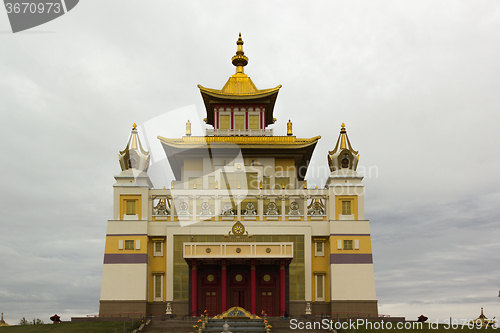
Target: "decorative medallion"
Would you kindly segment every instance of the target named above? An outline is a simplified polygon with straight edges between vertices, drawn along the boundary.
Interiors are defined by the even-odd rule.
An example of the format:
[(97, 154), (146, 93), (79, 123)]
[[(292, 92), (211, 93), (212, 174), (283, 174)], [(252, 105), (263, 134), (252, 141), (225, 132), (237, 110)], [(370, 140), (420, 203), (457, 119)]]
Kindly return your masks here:
[(289, 215), (300, 215), (299, 208), (299, 204), (295, 201), (291, 203), (290, 204), (290, 210)]
[(211, 274), (207, 276), (207, 281), (209, 282), (213, 282), (215, 278), (214, 275)]
[(188, 210), (189, 206), (186, 202), (181, 202), (179, 205), (179, 210), (180, 208), (179, 215), (187, 215), (189, 214)]
[(232, 204), (229, 202), (225, 202), (223, 206), (222, 213), (222, 215), (227, 216), (234, 216), (234, 212)]
[(243, 280), (243, 276), (239, 274), (235, 276), (235, 280), (238, 282), (241, 282)]
[(257, 215), (257, 213), (254, 204), (252, 202), (248, 202), (250, 203), (247, 203), (246, 208), (244, 214), (245, 215)]
[(212, 215), (212, 214), (210, 210), (210, 204), (207, 202), (203, 202), (201, 206), (201, 210), (200, 215)]
[(270, 253), (271, 252), (271, 248), (267, 247), (269, 248), (266, 248), (266, 253)]
[(240, 236), (241, 234), (242, 236), (245, 231), (245, 228), (243, 224), (239, 221), (238, 221), (233, 225), (232, 230), (233, 234)]
[(277, 206), (274, 202), (270, 202), (267, 207), (267, 211), (265, 215), (278, 215)]
[(236, 253), (240, 253), (241, 252), (241, 248), (236, 248)]
[(268, 274), (267, 274), (263, 276), (263, 280), (266, 282), (269, 282), (271, 280), (271, 276)]
[(206, 250), (206, 253), (210, 253), (211, 252), (211, 248), (206, 248), (205, 252)]

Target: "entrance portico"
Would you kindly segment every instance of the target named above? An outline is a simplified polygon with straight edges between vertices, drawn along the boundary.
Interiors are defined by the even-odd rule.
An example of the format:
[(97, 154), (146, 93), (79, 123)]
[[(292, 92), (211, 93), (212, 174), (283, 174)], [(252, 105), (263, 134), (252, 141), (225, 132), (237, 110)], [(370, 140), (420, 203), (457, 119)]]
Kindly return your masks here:
[(285, 243), (237, 243), (231, 242), (229, 243), (184, 243), (184, 258), (190, 267), (190, 305), (192, 314), (199, 314), (206, 310), (209, 316), (213, 316), (235, 306), (249, 309), (252, 314), (259, 314), (264, 310), (268, 316), (280, 316), (285, 312), (288, 299), (287, 291), (288, 271), (288, 266), (293, 258), (293, 243), (289, 242)]

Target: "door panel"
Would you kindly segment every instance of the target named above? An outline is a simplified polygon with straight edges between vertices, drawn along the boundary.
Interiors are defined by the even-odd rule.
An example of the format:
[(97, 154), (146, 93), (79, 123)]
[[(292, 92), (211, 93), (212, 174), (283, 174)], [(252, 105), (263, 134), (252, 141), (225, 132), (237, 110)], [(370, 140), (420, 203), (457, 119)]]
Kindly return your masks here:
[(261, 308), (267, 315), (268, 316), (274, 316), (273, 309), (274, 293), (271, 291), (262, 291), (261, 294)]
[(245, 294), (245, 290), (234, 290), (233, 293), (233, 306), (245, 308), (246, 304), (245, 303), (246, 299)]
[(207, 311), (208, 316), (213, 316), (217, 315), (217, 291), (205, 291), (204, 296), (205, 296), (205, 300), (204, 305), (205, 303), (205, 309), (202, 309)]

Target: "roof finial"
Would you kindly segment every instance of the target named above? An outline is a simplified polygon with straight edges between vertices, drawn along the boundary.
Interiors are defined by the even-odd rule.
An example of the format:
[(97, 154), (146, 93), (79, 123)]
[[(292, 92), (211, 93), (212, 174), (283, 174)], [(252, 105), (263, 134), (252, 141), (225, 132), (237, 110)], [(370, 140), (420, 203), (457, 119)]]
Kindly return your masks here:
[(292, 128), (292, 123), (290, 119), (289, 120), (287, 124), (287, 134), (288, 136), (292, 136), (293, 135)]
[(342, 123), (341, 128), (341, 144), (340, 149), (345, 149), (347, 148), (346, 141), (346, 132), (345, 125), (346, 124)]
[(244, 55), (243, 46), (244, 43), (241, 37), (241, 33), (239, 33), (239, 37), (236, 43), (237, 44), (237, 48), (236, 55), (232, 57), (232, 64), (237, 67), (236, 68), (236, 73), (244, 73), (243, 68), (245, 66), (248, 64), (248, 58)]

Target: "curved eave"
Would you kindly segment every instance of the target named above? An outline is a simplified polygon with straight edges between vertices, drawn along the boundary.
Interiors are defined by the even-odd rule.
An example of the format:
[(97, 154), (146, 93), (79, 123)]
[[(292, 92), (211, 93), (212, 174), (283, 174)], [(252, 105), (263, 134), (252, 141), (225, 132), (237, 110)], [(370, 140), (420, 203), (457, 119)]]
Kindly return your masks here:
[[(177, 139), (169, 139), (159, 136), (158, 138), (162, 144), (176, 179), (180, 180), (181, 174), (181, 167), (183, 158), (196, 156), (201, 157), (215, 156), (230, 153), (237, 155), (240, 150), (244, 156), (294, 158), (297, 169), (297, 176), (300, 181), (304, 180), (305, 175), (315, 147), (321, 136), (308, 139), (293, 139), (289, 137), (271, 137), (278, 141), (282, 138), (288, 139), (289, 142), (271, 142), (263, 137), (192, 137)], [(256, 142), (256, 140), (262, 139), (261, 142)]]
[(273, 111), (275, 102), (279, 91), (282, 86), (280, 85), (274, 88), (268, 89), (258, 90), (252, 93), (225, 93), (220, 90), (208, 88), (198, 85), (198, 87), (203, 98), (207, 113), (207, 124), (214, 125), (214, 117), (212, 104), (219, 103), (242, 103), (240, 104), (262, 103), (268, 105), (266, 114), (265, 125), (266, 127), (274, 122), (273, 119)]

